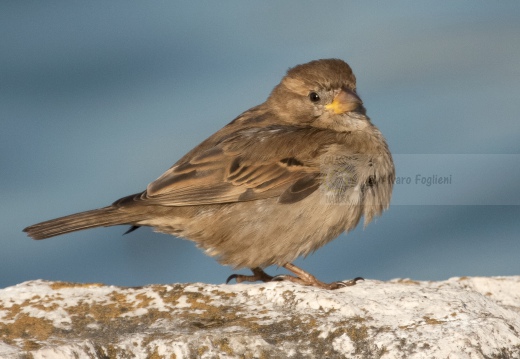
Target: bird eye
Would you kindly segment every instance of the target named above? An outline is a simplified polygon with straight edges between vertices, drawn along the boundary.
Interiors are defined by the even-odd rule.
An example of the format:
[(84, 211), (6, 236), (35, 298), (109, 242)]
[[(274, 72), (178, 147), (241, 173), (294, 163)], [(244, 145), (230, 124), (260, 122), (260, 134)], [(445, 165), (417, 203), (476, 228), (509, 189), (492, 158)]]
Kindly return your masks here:
[(313, 102), (318, 102), (320, 100), (320, 96), (315, 92), (311, 92), (309, 95), (310, 100)]

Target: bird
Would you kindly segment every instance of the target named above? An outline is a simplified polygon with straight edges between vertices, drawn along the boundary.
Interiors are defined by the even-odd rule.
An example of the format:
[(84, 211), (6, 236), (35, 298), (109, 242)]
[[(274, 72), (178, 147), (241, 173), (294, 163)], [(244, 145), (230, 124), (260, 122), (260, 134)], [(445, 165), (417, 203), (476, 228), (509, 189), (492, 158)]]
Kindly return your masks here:
[[(151, 226), (156, 231), (191, 240), (208, 255), (236, 270), (249, 267), (253, 275), (233, 274), (225, 282), (284, 281), (331, 290), (353, 285), (363, 278), (325, 283), (292, 263), (297, 257), (306, 256), (346, 232), (355, 228), (363, 216), (365, 226), (389, 207), (395, 176), (393, 160), (385, 138), (368, 116), (356, 87), (356, 78), (350, 66), (344, 60), (332, 58), (312, 61), (289, 68), (279, 84), (275, 87), (264, 102), (244, 112), (186, 154), (142, 192), (124, 197), (105, 207), (74, 214), (32, 225), (22, 230), (34, 239), (43, 239), (89, 228), (122, 225), (131, 226), (127, 233), (143, 226)], [(271, 276), (263, 270), (272, 265), (286, 268), (292, 274)]]

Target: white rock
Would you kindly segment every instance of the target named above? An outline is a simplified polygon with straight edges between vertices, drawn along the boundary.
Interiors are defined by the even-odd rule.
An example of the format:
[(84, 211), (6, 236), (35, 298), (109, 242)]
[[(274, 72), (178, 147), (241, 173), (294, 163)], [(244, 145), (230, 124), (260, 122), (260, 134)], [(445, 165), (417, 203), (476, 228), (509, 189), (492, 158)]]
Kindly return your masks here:
[(387, 282), (367, 280), (351, 287), (330, 291), (284, 283), (221, 285), (194, 284), (156, 285), (138, 288), (123, 288), (104, 285), (33, 281), (0, 290), (0, 358), (95, 358), (99, 357), (216, 358), (446, 358), (520, 358), (520, 276), (481, 278), (454, 278), (441, 282), (418, 282), (406, 279)]

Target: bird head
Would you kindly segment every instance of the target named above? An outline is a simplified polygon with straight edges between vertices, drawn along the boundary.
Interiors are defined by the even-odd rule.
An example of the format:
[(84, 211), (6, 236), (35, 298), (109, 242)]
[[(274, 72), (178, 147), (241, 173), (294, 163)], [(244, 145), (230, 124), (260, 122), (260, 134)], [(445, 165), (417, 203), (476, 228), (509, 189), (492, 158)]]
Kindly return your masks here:
[(303, 125), (321, 127), (336, 127), (341, 126), (341, 118), (351, 117), (358, 118), (360, 113), (367, 120), (362, 102), (356, 91), (356, 79), (349, 65), (340, 59), (322, 59), (303, 64), (290, 69), (280, 83), (272, 92), (267, 101), (271, 106), (275, 108), (282, 121), (295, 125)]

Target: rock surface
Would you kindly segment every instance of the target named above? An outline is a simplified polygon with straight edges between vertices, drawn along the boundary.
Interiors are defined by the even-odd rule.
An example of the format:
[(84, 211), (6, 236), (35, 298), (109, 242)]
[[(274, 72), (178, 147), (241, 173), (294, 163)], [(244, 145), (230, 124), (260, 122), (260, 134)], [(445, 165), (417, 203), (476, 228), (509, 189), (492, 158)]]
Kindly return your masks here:
[(420, 282), (409, 280), (395, 280), (388, 282), (367, 280), (351, 287), (330, 291), (284, 283), (221, 285), (195, 284), (154, 285), (136, 288), (125, 288), (101, 285), (38, 281), (27, 282), (0, 290), (0, 358), (275, 358), (520, 358), (520, 276), (482, 278), (454, 278), (441, 282)]

